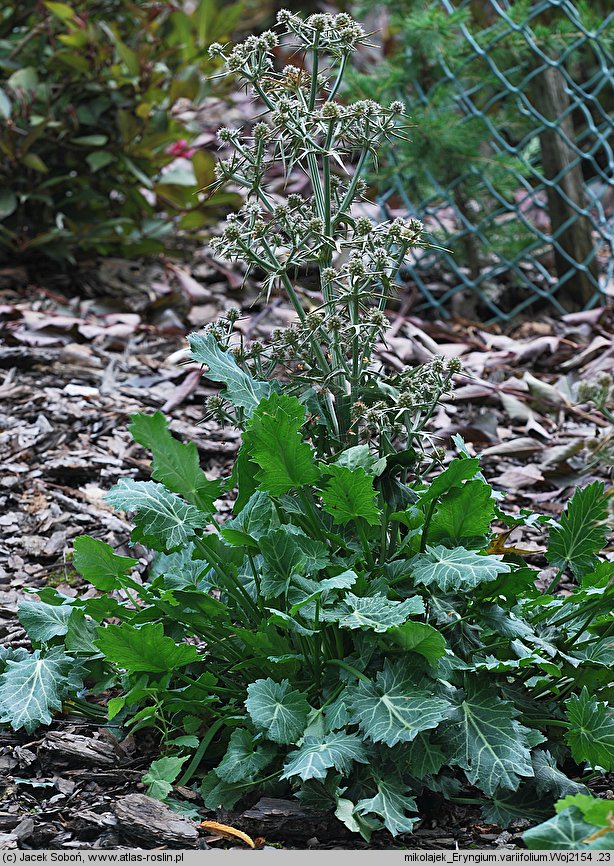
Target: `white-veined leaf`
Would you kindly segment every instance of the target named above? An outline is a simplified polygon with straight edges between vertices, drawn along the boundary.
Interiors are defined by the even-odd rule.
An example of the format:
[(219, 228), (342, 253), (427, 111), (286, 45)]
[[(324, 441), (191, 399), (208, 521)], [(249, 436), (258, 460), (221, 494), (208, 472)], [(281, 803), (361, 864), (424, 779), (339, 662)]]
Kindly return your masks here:
[(459, 706), (457, 720), (445, 726), (444, 741), (453, 751), (449, 761), (459, 766), (464, 770), (471, 784), (475, 785), (488, 795), (492, 795), (498, 788), (517, 790), (522, 777), (533, 777), (534, 773), (527, 737), (528, 730), (515, 720), (516, 711), (512, 704), (499, 698), (496, 693), (486, 687), (467, 694)]
[(149, 481), (145, 482), (131, 479), (122, 479), (107, 493), (106, 500), (117, 509), (134, 512), (137, 529), (134, 536), (137, 540), (142, 540), (155, 549), (163, 551), (177, 548), (195, 535), (194, 530), (203, 527), (207, 521), (206, 515), (168, 490), (161, 484)]
[(268, 678), (256, 680), (247, 687), (248, 696), (245, 705), (254, 723), (257, 727), (266, 731), (269, 738), (275, 742), (289, 744), (297, 741), (305, 729), (311, 708), (303, 694), (296, 690), (292, 690), (289, 682), (283, 679), (280, 684)]
[(400, 661), (393, 665), (386, 659), (383, 671), (379, 672), (375, 682), (360, 681), (358, 686), (346, 689), (347, 701), (352, 721), (358, 725), (365, 736), (375, 742), (382, 742), (391, 747), (400, 742), (410, 742), (422, 731), (434, 728), (450, 714), (451, 706), (448, 701), (433, 695), (415, 685), (407, 675), (407, 666)]
[(245, 729), (237, 729), (232, 732), (226, 752), (223, 759), (216, 769), (216, 774), (223, 780), (230, 783), (250, 780), (264, 769), (271, 761), (276, 753), (276, 749), (271, 743), (255, 744), (253, 735)]
[(284, 765), (284, 772), (281, 778), (290, 778), (298, 775), (302, 780), (326, 778), (327, 770), (333, 767), (345, 775), (349, 772), (353, 762), (368, 763), (368, 755), (365, 743), (357, 736), (338, 731), (320, 738), (305, 736), (302, 744), (297, 750), (290, 752)]
[(7, 722), (16, 730), (23, 728), (30, 734), (39, 724), (49, 724), (52, 719), (52, 711), (59, 711), (62, 706), (62, 699), (72, 691), (81, 687), (74, 659), (68, 656), (59, 648), (55, 648), (43, 657), (38, 650), (24, 658), (7, 660), (5, 669), (0, 678), (0, 722)]
[(385, 826), (393, 836), (403, 833), (410, 833), (418, 820), (418, 816), (408, 817), (407, 812), (417, 812), (416, 801), (411, 797), (407, 797), (408, 787), (401, 779), (393, 777), (384, 779), (377, 776), (374, 780), (378, 792), (373, 797), (360, 800), (356, 805), (355, 812), (361, 815), (370, 814), (375, 814), (383, 820)]
[(217, 343), (213, 335), (209, 333), (203, 334), (192, 333), (187, 337), (193, 359), (197, 362), (207, 365), (208, 369), (207, 378), (214, 381), (223, 383), (226, 387), (223, 394), (233, 406), (243, 408), (249, 418), (263, 398), (270, 396), (272, 389), (271, 383), (254, 380), (251, 376), (240, 368), (231, 352), (222, 350)]
[(413, 580), (428, 586), (434, 584), (445, 592), (455, 592), (463, 593), (483, 583), (495, 580), (499, 574), (511, 572), (511, 566), (503, 561), (501, 557), (492, 555), (480, 555), (461, 547), (449, 549), (439, 545), (434, 547), (427, 547), (426, 553), (416, 555), (412, 561)]
[(382, 633), (395, 626), (401, 625), (412, 615), (422, 613), (424, 609), (422, 599), (418, 596), (402, 602), (387, 599), (383, 593), (360, 598), (349, 592), (339, 604), (330, 610), (321, 612), (322, 619), (338, 623), (340, 627), (353, 630), (358, 629), (370, 629), (378, 633)]

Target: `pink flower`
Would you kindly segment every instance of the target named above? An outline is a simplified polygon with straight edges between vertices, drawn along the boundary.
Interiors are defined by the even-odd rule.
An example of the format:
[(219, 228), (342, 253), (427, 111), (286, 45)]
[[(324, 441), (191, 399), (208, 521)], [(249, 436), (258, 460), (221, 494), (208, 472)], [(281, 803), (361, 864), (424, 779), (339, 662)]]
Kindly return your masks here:
[(180, 139), (167, 147), (165, 152), (170, 155), (177, 158), (191, 158), (196, 151), (196, 148), (189, 147), (188, 141), (184, 139)]

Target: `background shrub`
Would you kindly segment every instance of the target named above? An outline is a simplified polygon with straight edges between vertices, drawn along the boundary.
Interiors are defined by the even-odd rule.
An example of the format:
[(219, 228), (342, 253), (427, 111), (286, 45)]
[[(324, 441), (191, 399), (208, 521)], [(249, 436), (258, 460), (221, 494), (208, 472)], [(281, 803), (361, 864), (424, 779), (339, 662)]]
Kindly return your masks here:
[[(0, 66), (4, 76), (0, 96), (0, 257), (44, 255), (73, 261), (79, 253), (147, 254), (160, 251), (171, 228), (196, 229), (210, 220), (216, 206), (226, 203), (221, 194), (212, 201), (196, 193), (212, 181), (212, 155), (189, 146), (199, 130), (179, 112), (178, 100), (199, 101), (211, 90), (210, 75), (216, 67), (206, 54), (210, 41), (227, 38), (241, 15), (241, 4), (201, 0), (189, 15), (177, 0), (161, 3), (120, 0), (75, 0), (71, 3), (24, 1), (0, 14)], [(170, 167), (179, 155), (191, 159)]]

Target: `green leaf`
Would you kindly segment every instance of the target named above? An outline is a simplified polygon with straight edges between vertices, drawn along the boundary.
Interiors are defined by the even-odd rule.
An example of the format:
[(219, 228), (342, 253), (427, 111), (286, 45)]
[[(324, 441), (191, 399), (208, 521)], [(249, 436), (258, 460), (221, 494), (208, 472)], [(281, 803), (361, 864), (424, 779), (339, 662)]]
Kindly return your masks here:
[(527, 740), (527, 730), (515, 720), (516, 710), (512, 704), (499, 698), (497, 693), (487, 687), (468, 694), (458, 708), (457, 720), (446, 725), (445, 740), (453, 751), (450, 762), (459, 766), (466, 772), (468, 780), (490, 796), (499, 788), (517, 790), (521, 777), (534, 777), (534, 772)]
[[(547, 821), (526, 831), (523, 835), (523, 841), (529, 850), (586, 850), (589, 846), (582, 843), (595, 832), (595, 827), (583, 820), (582, 813), (572, 806)], [(614, 833), (608, 835), (612, 836), (611, 845), (614, 846)]]
[(256, 746), (254, 738), (250, 732), (244, 729), (238, 729), (232, 732), (226, 752), (223, 759), (216, 769), (216, 774), (223, 780), (230, 783), (251, 780), (261, 772), (273, 759), (276, 753), (275, 747), (268, 743)]
[(336, 818), (340, 821), (352, 832), (359, 832), (368, 843), (374, 830), (381, 829), (381, 823), (379, 820), (363, 816), (355, 813), (355, 806), (353, 802), (347, 798), (339, 797), (337, 801), (337, 805), (334, 813)]
[(172, 638), (164, 635), (163, 623), (147, 623), (139, 628), (127, 623), (98, 628), (98, 637), (95, 643), (109, 661), (130, 672), (170, 672), (202, 659), (195, 646), (183, 643), (177, 644)]
[(405, 650), (418, 653), (433, 663), (446, 654), (446, 643), (442, 634), (435, 628), (425, 623), (410, 621), (391, 629), (387, 634)]
[(292, 690), (287, 679), (278, 684), (271, 678), (257, 680), (248, 686), (248, 696), (245, 705), (255, 725), (266, 732), (268, 737), (275, 742), (286, 744), (294, 743), (299, 739), (305, 729), (311, 708), (303, 694), (296, 690)]
[(286, 592), (292, 574), (303, 573), (306, 556), (298, 542), (298, 537), (284, 526), (260, 536), (259, 545), (264, 561), (264, 568), (261, 577), (261, 591), (266, 599), (277, 597)]
[(85, 159), (92, 172), (94, 173), (114, 162), (115, 157), (111, 152), (105, 151), (95, 151), (88, 154)]
[(48, 167), (38, 154), (31, 152), (21, 158), (22, 164), (35, 171), (43, 174), (50, 172)]
[[(6, 120), (11, 117), (12, 109), (12, 105), (10, 100), (3, 89), (0, 87), (0, 119)], [(16, 205), (6, 213), (0, 205), (0, 219), (4, 218), (14, 211), (17, 204), (16, 196), (12, 196)], [(12, 194), (5, 191), (2, 193), (5, 197)]]
[(72, 691), (76, 691), (79, 687), (76, 682), (74, 659), (68, 656), (59, 648), (55, 648), (42, 658), (39, 649), (25, 657), (6, 661), (6, 667), (0, 678), (0, 722), (10, 723), (14, 730), (23, 728), (30, 734), (40, 724), (50, 724), (52, 720), (52, 711), (59, 711), (62, 707), (62, 700)]
[(428, 530), (429, 542), (444, 541), (459, 545), (463, 540), (483, 538), (489, 530), (494, 516), (494, 503), (489, 486), (479, 481), (469, 481), (461, 486), (452, 489), (441, 498)]
[(258, 490), (249, 499), (243, 508), (236, 517), (225, 522), (221, 532), (224, 538), (231, 544), (239, 546), (245, 545), (257, 547), (256, 543), (261, 536), (279, 526), (279, 519), (272, 500), (268, 493)]
[(336, 523), (343, 525), (354, 519), (362, 518), (372, 525), (379, 523), (380, 515), (376, 505), (377, 492), (373, 486), (373, 477), (367, 474), (363, 468), (351, 469), (345, 466), (329, 465), (324, 468), (327, 475), (331, 476), (320, 495), (324, 504), (324, 510), (331, 515)]
[(373, 797), (360, 800), (356, 805), (355, 812), (362, 815), (369, 814), (375, 814), (383, 820), (385, 826), (393, 836), (403, 833), (410, 833), (418, 820), (418, 816), (408, 817), (407, 812), (417, 812), (417, 807), (415, 799), (407, 796), (408, 786), (399, 778), (389, 778), (373, 777), (378, 792)]
[(215, 770), (207, 774), (204, 778), (200, 788), (200, 793), (206, 808), (217, 811), (219, 809), (232, 809), (241, 798), (243, 796), (250, 791), (250, 787), (246, 787), (244, 783), (229, 783), (220, 779)]
[(446, 700), (436, 697), (415, 685), (408, 675), (406, 664), (399, 662), (393, 665), (386, 659), (383, 670), (377, 674), (376, 682), (365, 682), (361, 680), (357, 686), (346, 690), (348, 706), (352, 721), (358, 725), (365, 736), (375, 742), (384, 742), (389, 748), (400, 742), (410, 742), (422, 731), (434, 728), (450, 714), (450, 704)]
[(15, 92), (24, 91), (27, 93), (34, 93), (39, 85), (39, 79), (37, 71), (34, 66), (28, 66), (17, 69), (8, 79), (7, 82), (8, 87)]
[(535, 783), (538, 796), (542, 797), (547, 793), (557, 798), (589, 791), (585, 786), (570, 779), (557, 767), (556, 761), (548, 751), (537, 749), (532, 754), (532, 761), (535, 777)]
[(461, 547), (450, 549), (441, 546), (427, 547), (425, 554), (418, 554), (412, 561), (413, 576), (415, 581), (428, 586), (434, 583), (445, 592), (454, 592), (463, 593), (483, 583), (493, 581), (499, 574), (511, 572), (511, 566), (503, 561), (501, 557), (492, 555), (481, 555)]
[(500, 789), (492, 795), (492, 799), (488, 800), (482, 808), (482, 816), (484, 820), (502, 827), (508, 827), (515, 821), (519, 820), (537, 822), (543, 820), (552, 814), (552, 796), (538, 796), (534, 786), (529, 783), (525, 783), (516, 791), (511, 791), (507, 789)]
[(107, 592), (123, 587), (125, 583), (125, 575), (137, 564), (138, 560), (128, 557), (116, 555), (111, 546), (100, 540), (84, 535), (76, 538), (74, 542), (74, 566), (82, 577), (100, 591)]
[(559, 526), (551, 530), (546, 557), (550, 564), (561, 569), (570, 566), (576, 578), (593, 571), (598, 561), (596, 554), (604, 547), (608, 529), (606, 523), (608, 514), (607, 499), (602, 481), (593, 483), (577, 490), (562, 515)]
[(322, 611), (322, 619), (338, 623), (340, 627), (350, 629), (370, 629), (378, 633), (386, 632), (393, 627), (405, 622), (409, 616), (425, 612), (421, 597), (416, 596), (403, 602), (389, 600), (382, 594), (364, 597), (358, 597), (349, 592), (339, 604), (329, 611)]
[(479, 458), (459, 458), (452, 461), (446, 469), (438, 475), (425, 491), (420, 494), (420, 502), (421, 506), (427, 505), (448, 491), (460, 485), (466, 480), (474, 478), (479, 470)]
[(273, 393), (269, 398), (261, 402), (252, 417), (244, 437), (251, 460), (260, 466), (260, 471), (256, 475), (261, 487), (273, 496), (279, 496), (293, 489), (314, 483), (319, 478), (319, 472), (315, 465), (311, 446), (302, 439), (301, 429), (305, 418), (305, 409), (295, 397)]
[(184, 763), (185, 763), (189, 756), (178, 757), (176, 756), (169, 756), (153, 761), (147, 772), (142, 778), (142, 782), (147, 785), (147, 794), (155, 799), (164, 800), (172, 790), (172, 784), (178, 776)]
[(149, 577), (152, 582), (157, 576), (163, 576), (165, 587), (173, 589), (191, 589), (200, 587), (210, 569), (209, 564), (201, 559), (194, 559), (195, 548), (192, 543), (188, 543), (177, 551), (169, 554), (158, 552), (149, 567)]
[(419, 780), (423, 779), (427, 776), (437, 774), (446, 762), (446, 757), (440, 746), (433, 743), (427, 733), (421, 732), (415, 738), (407, 747), (406, 758), (407, 773)]
[(210, 514), (214, 511), (214, 502), (221, 494), (221, 485), (219, 481), (210, 481), (200, 467), (198, 451), (194, 442), (184, 444), (180, 442), (169, 432), (165, 416), (160, 411), (152, 415), (138, 414), (132, 416), (129, 430), (134, 440), (152, 452), (152, 478), (163, 484), (171, 491), (181, 496), (201, 511)]
[(18, 605), (18, 617), (21, 624), (32, 641), (44, 644), (56, 636), (66, 635), (68, 628), (68, 623), (72, 610), (72, 604), (51, 605), (42, 602), (24, 601)]
[(342, 452), (335, 461), (335, 465), (344, 466), (352, 470), (361, 468), (371, 475), (378, 476), (383, 472), (386, 467), (387, 459), (378, 457), (372, 453), (367, 445), (358, 445), (349, 448)]
[(87, 618), (83, 610), (77, 608), (73, 608), (68, 623), (68, 627), (64, 642), (67, 651), (73, 655), (99, 656), (101, 655), (94, 644), (97, 632), (97, 622)]
[(232, 353), (221, 349), (211, 333), (203, 334), (192, 333), (188, 337), (188, 341), (191, 351), (193, 360), (208, 367), (207, 378), (216, 382), (221, 382), (226, 386), (223, 395), (233, 406), (242, 408), (249, 418), (263, 399), (269, 397), (272, 391), (272, 383), (257, 381), (239, 367)]
[(95, 147), (99, 147), (104, 146), (107, 142), (109, 138), (105, 135), (93, 134), (91, 135), (82, 136), (71, 139), (72, 143), (80, 145)]
[(158, 483), (137, 481), (130, 479), (121, 479), (117, 485), (106, 495), (106, 501), (117, 509), (134, 512), (137, 528), (133, 536), (137, 540), (142, 541), (157, 550), (172, 550), (183, 544), (194, 536), (194, 530), (203, 527), (206, 523), (206, 516), (192, 505), (187, 503)]
[(45, 0), (44, 5), (54, 15), (64, 22), (71, 21), (75, 18), (76, 13), (69, 5), (62, 2), (52, 2), (52, 0)]
[(284, 765), (284, 772), (281, 779), (297, 776), (304, 780), (313, 779), (325, 779), (328, 770), (333, 767), (346, 776), (349, 772), (353, 762), (368, 763), (369, 759), (365, 744), (358, 736), (347, 734), (343, 732), (333, 732), (321, 738), (310, 736), (305, 736), (301, 745), (297, 750), (290, 752)]
[[(13, 213), (14, 213), (18, 205), (18, 200), (15, 194), (9, 190), (2, 190), (0, 193), (0, 220), (4, 220)], [(1, 117), (1, 99), (0, 101), (0, 119)]]
[(555, 804), (555, 811), (558, 813), (572, 806), (578, 809), (586, 821), (598, 827), (607, 827), (611, 826), (611, 819), (614, 811), (612, 801), (598, 798), (588, 794), (577, 793), (566, 796)]
[(607, 771), (614, 771), (614, 710), (604, 703), (591, 698), (585, 686), (579, 695), (574, 695), (566, 702), (567, 714), (570, 726), (565, 738), (577, 763), (587, 762), (593, 767), (600, 767)]

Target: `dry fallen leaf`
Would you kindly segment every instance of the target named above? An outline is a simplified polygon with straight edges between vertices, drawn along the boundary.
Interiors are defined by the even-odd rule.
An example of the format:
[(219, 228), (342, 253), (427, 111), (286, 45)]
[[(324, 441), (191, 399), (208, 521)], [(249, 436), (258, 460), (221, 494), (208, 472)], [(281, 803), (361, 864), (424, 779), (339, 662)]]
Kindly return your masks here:
[(204, 821), (200, 823), (200, 827), (212, 833), (216, 833), (223, 837), (232, 841), (238, 840), (242, 841), (251, 848), (255, 849), (256, 845), (253, 839), (245, 833), (228, 825), (222, 824), (215, 821)]
[(492, 539), (486, 552), (489, 554), (500, 555), (510, 554), (523, 555), (535, 554), (538, 551), (528, 549), (518, 548), (514, 546), (506, 546), (505, 542), (506, 542), (510, 535), (514, 530), (514, 528), (500, 533)]

